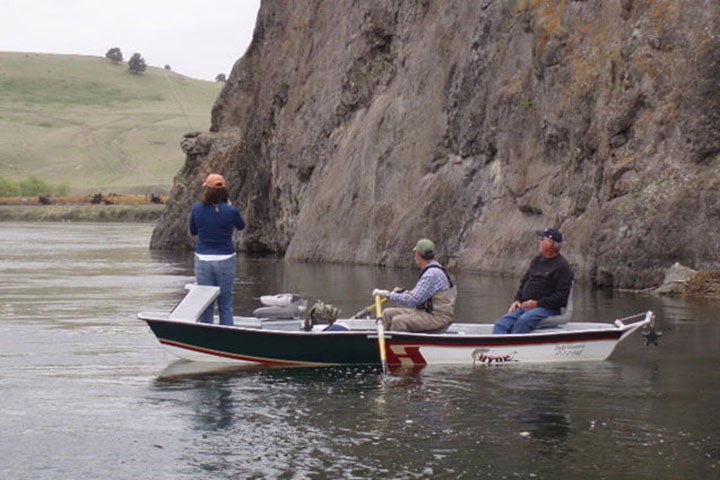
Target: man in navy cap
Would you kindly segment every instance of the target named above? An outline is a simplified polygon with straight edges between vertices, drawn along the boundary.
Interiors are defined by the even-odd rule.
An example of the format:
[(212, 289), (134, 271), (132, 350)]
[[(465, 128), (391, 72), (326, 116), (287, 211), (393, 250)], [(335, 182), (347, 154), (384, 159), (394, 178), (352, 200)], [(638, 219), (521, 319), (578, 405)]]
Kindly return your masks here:
[(573, 279), (573, 273), (567, 261), (559, 252), (563, 237), (560, 231), (553, 228), (548, 228), (536, 232), (540, 238), (539, 245), (539, 254), (533, 258), (527, 271), (521, 280), (520, 286), (507, 314), (496, 321), (493, 330), (493, 334), (520, 333), (527, 333), (532, 331), (542, 319), (552, 316), (560, 315), (560, 309), (566, 306)]

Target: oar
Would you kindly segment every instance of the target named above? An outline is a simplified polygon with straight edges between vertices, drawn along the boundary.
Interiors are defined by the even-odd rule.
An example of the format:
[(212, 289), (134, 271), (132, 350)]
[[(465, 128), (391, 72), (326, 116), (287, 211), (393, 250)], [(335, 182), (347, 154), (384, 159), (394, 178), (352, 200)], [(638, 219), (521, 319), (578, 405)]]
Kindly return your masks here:
[[(373, 310), (377, 307), (375, 306), (377, 305), (373, 304), (369, 306), (360, 311), (351, 317), (350, 316), (350, 320), (366, 316), (367, 315)], [(381, 304), (383, 304), (387, 303), (389, 299), (386, 297), (381, 299)]]
[(382, 303), (380, 295), (375, 295), (375, 304), (376, 318), (378, 338), (378, 342), (380, 353), (380, 358), (382, 367), (383, 375), (387, 376), (388, 372), (388, 368), (387, 363), (385, 346), (384, 327), (384, 322), (382, 318)]

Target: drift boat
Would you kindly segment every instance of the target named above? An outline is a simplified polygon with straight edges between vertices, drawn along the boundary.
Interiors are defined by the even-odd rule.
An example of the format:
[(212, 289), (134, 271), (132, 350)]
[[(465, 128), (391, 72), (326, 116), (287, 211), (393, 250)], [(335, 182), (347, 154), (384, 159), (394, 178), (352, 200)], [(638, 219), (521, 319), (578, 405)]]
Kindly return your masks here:
[(500, 364), (606, 360), (619, 343), (641, 327), (649, 326), (654, 335), (654, 317), (651, 311), (605, 323), (568, 322), (573, 308), (571, 300), (564, 315), (550, 319), (533, 332), (526, 334), (492, 335), (492, 324), (453, 323), (441, 331), (417, 333), (377, 330), (375, 318), (351, 318), (334, 320), (331, 325), (314, 323), (297, 315), (298, 311), (272, 316), (234, 317), (234, 326), (198, 323), (197, 319), (219, 294), (219, 287), (188, 285), (189, 294), (169, 313), (139, 313), (138, 318), (146, 322), (162, 345), (173, 354), (186, 360), (275, 365), (301, 365), (308, 366), (381, 364), (380, 346), (383, 342), (387, 364), (404, 367), (450, 364)]

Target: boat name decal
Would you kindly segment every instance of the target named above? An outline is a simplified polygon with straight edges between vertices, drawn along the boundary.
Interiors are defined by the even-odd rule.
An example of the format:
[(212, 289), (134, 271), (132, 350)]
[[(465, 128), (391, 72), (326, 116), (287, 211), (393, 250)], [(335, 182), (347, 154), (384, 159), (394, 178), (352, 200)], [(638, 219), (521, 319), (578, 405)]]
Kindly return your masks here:
[(585, 343), (575, 343), (573, 344), (559, 344), (555, 345), (554, 351), (554, 355), (559, 356), (581, 356), (585, 348)]
[(518, 351), (514, 351), (508, 354), (502, 355), (492, 355), (488, 354), (489, 349), (485, 348), (479, 348), (472, 351), (473, 364), (478, 363), (490, 364), (497, 363), (503, 363), (515, 361), (514, 358), (517, 352)]

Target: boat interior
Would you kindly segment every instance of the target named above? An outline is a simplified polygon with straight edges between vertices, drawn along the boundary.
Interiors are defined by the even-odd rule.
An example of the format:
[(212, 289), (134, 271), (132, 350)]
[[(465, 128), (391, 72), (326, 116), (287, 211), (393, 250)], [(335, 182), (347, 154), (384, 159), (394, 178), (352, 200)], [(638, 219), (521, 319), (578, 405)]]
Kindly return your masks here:
[[(234, 316), (234, 326), (225, 328), (248, 328), (268, 330), (272, 331), (341, 332), (365, 331), (372, 332), (377, 330), (375, 318), (360, 318), (338, 319), (331, 323), (322, 323), (316, 324), (300, 317), (288, 317)], [(200, 315), (215, 299), (219, 293), (219, 287), (190, 284), (186, 286), (188, 293), (165, 318), (171, 320), (190, 322), (197, 322)], [(552, 317), (543, 322), (533, 334), (544, 334), (583, 330), (614, 329), (619, 327), (611, 323), (568, 323), (572, 314), (572, 290), (567, 309), (559, 317)], [(430, 335), (491, 335), (493, 326), (491, 323), (453, 323), (440, 330), (415, 333)]]

